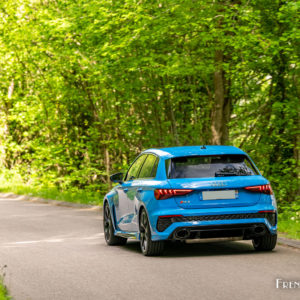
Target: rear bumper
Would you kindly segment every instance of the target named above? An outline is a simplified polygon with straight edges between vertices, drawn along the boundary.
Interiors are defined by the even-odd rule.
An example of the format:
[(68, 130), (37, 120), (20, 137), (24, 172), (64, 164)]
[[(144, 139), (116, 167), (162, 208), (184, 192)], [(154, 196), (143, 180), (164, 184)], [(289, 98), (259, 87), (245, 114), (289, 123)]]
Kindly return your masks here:
[(158, 217), (157, 223), (156, 227), (157, 231), (162, 232), (168, 228), (168, 227), (174, 223), (190, 222), (197, 221), (205, 221), (226, 220), (230, 220), (253, 219), (267, 219), (272, 227), (277, 224), (277, 215), (275, 211), (271, 212), (264, 212), (250, 213), (228, 214), (215, 214), (209, 215), (187, 216), (166, 216)]
[(246, 240), (251, 239), (265, 235), (269, 231), (264, 223), (250, 223), (248, 224), (235, 224), (219, 225), (201, 226), (179, 227), (174, 230), (171, 234), (168, 239), (171, 240), (200, 239), (215, 238), (238, 237)]
[[(273, 206), (263, 207), (259, 206), (249, 210), (238, 208), (217, 211), (215, 210), (206, 211), (200, 210), (169, 210), (165, 212), (161, 212), (161, 211), (150, 216), (153, 240), (183, 239), (198, 238), (225, 237), (241, 237), (244, 239), (251, 239), (255, 237), (260, 236), (266, 233), (275, 234), (277, 233), (277, 213)], [(180, 238), (177, 233), (183, 230), (188, 231), (188, 236)], [(164, 220), (159, 216), (170, 216)], [(259, 211), (270, 211), (265, 214)], [(176, 217), (170, 217), (174, 215)]]

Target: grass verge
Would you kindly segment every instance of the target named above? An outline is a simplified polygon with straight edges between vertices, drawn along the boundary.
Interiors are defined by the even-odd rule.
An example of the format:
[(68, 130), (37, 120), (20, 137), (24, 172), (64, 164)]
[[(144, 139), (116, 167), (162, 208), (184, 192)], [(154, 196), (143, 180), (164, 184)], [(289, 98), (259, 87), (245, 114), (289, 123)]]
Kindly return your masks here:
[(299, 199), (291, 203), (282, 203), (279, 208), (279, 211), (281, 211), (278, 216), (278, 231), (284, 233), (286, 237), (288, 237), (294, 239), (300, 239), (300, 201)]
[(292, 219), (290, 219), (294, 217), (293, 216), (289, 217), (289, 218), (285, 216), (279, 216), (278, 225), (278, 231), (285, 234), (285, 236), (289, 238), (296, 239), (300, 240), (300, 223), (296, 218)]
[(101, 205), (103, 202), (103, 198), (105, 194), (107, 189), (105, 184), (96, 186), (90, 186), (89, 188), (83, 189), (76, 187), (68, 187), (67, 183), (60, 188), (53, 184), (50, 179), (45, 178), (41, 178), (38, 181), (37, 178), (31, 178), (26, 181), (19, 173), (18, 170), (9, 170), (0, 168), (0, 192), (5, 193), (10, 192), (15, 194), (33, 196), (40, 197), (45, 199), (49, 199), (68, 202), (93, 205)]
[(103, 195), (99, 192), (93, 192), (79, 189), (65, 190), (62, 191), (54, 187), (42, 187), (44, 186), (37, 187), (33, 186), (23, 185), (10, 184), (6, 183), (5, 185), (1, 184), (0, 192), (5, 193), (9, 192), (20, 195), (26, 195), (40, 197), (45, 199), (49, 199), (70, 202), (83, 204), (96, 205), (101, 205), (103, 201)]

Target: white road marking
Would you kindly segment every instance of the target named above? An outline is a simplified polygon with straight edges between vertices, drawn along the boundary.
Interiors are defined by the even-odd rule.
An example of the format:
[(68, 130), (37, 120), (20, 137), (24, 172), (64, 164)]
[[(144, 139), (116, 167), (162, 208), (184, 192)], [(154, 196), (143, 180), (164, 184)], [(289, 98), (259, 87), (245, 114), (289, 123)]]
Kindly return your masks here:
[(19, 241), (21, 242), (7, 243), (10, 244), (17, 244), (15, 245), (24, 244), (32, 244), (41, 242), (39, 241)]

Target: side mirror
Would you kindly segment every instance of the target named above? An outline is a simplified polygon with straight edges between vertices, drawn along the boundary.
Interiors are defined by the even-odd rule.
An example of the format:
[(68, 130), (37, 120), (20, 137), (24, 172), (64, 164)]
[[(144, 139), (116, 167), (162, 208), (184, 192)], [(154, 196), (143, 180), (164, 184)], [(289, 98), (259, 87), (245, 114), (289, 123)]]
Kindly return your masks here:
[(116, 173), (110, 176), (110, 180), (115, 183), (121, 183), (119, 184), (123, 183), (123, 179), (124, 175), (123, 173)]

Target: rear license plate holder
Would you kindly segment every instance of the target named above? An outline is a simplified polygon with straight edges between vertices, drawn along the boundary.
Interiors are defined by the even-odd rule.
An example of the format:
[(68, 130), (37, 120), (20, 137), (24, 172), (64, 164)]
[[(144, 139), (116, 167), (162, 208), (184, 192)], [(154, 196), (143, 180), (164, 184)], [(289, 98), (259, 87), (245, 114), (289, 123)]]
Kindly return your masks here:
[(203, 191), (202, 194), (202, 199), (205, 200), (232, 200), (237, 198), (238, 196), (238, 191), (236, 190), (221, 190), (217, 191)]

